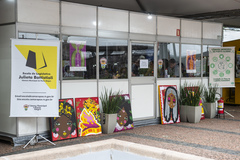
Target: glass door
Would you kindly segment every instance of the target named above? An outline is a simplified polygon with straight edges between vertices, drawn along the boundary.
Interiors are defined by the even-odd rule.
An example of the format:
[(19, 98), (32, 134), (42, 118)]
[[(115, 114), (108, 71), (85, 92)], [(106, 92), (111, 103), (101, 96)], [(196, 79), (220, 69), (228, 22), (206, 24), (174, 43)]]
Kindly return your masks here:
[(131, 42), (131, 75), (130, 82), (132, 101), (133, 119), (136, 120), (150, 119), (155, 118), (156, 107), (155, 106), (155, 96), (156, 92), (155, 88), (154, 63), (154, 61), (155, 43), (135, 42)]

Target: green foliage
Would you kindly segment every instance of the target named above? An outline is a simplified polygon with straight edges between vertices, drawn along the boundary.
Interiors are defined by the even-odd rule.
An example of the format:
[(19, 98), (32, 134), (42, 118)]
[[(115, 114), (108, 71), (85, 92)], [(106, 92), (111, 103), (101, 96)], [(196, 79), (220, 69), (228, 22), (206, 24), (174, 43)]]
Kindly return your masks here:
[(204, 91), (203, 98), (204, 102), (209, 103), (213, 103), (217, 100), (216, 96), (217, 92), (217, 87), (218, 87), (217, 85), (210, 87), (209, 88), (205, 87), (204, 86)]
[(109, 91), (105, 88), (104, 87), (104, 91), (105, 92), (101, 93), (100, 99), (102, 104), (102, 112), (108, 114), (118, 113), (116, 112), (119, 110), (122, 100), (121, 93), (120, 91), (116, 92), (113, 92), (112, 89), (108, 92)]
[(199, 106), (199, 102), (203, 92), (204, 86), (204, 85), (199, 83), (199, 82), (196, 84), (189, 83), (189, 85), (186, 81), (183, 86), (180, 87), (180, 104), (182, 105), (195, 106)]

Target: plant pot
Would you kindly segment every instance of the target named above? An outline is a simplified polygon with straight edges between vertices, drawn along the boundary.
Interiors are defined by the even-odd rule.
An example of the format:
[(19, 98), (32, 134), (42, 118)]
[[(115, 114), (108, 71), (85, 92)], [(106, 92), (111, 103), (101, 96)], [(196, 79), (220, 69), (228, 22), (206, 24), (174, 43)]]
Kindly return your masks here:
[(214, 118), (216, 115), (216, 104), (214, 103), (203, 103), (204, 113), (206, 118)]
[(106, 134), (113, 133), (114, 130), (116, 126), (117, 122), (117, 113), (113, 114), (109, 114), (101, 113), (100, 115), (101, 121), (102, 133)]
[(188, 122), (193, 123), (199, 123), (201, 118), (202, 106), (187, 106), (187, 116)]
[(187, 106), (185, 105), (181, 105), (180, 110), (180, 121), (183, 122), (187, 122)]

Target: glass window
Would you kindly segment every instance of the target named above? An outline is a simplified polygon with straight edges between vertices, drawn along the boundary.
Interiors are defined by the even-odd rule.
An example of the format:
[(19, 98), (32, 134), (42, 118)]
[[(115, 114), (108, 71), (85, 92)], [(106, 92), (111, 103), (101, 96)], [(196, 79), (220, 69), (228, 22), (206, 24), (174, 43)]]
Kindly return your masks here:
[(132, 43), (132, 77), (147, 76), (153, 76), (154, 74), (154, 44), (142, 43)]
[(201, 77), (201, 45), (183, 44), (182, 43), (181, 53), (181, 57), (183, 77)]
[(203, 45), (203, 77), (209, 77), (209, 55), (208, 48), (211, 47), (221, 47), (219, 46), (215, 46), (207, 45)]
[(63, 36), (62, 51), (62, 59), (63, 59), (62, 63), (63, 75), (63, 79), (96, 79), (96, 38), (88, 37), (67, 36)]
[(178, 77), (180, 76), (179, 71), (180, 71), (179, 60), (179, 44), (177, 43), (158, 43), (158, 47), (157, 64), (157, 77), (160, 78)]
[(127, 40), (107, 39), (103, 38), (99, 38), (99, 75), (100, 79), (126, 79), (128, 76), (128, 72), (127, 74), (128, 69), (127, 65), (128, 59), (128, 44)]
[(31, 33), (27, 33), (19, 32), (19, 34), (18, 38), (21, 39), (28, 39), (37, 40), (35, 39), (42, 40), (59, 40), (59, 36), (57, 35), (45, 34)]

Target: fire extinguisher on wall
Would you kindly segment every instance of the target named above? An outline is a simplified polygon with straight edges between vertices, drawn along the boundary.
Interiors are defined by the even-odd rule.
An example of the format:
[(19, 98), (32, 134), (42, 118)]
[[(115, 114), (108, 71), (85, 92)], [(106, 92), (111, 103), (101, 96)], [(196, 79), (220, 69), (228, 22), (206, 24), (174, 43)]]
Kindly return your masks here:
[(220, 114), (224, 114), (224, 99), (221, 97), (218, 101), (218, 116)]

